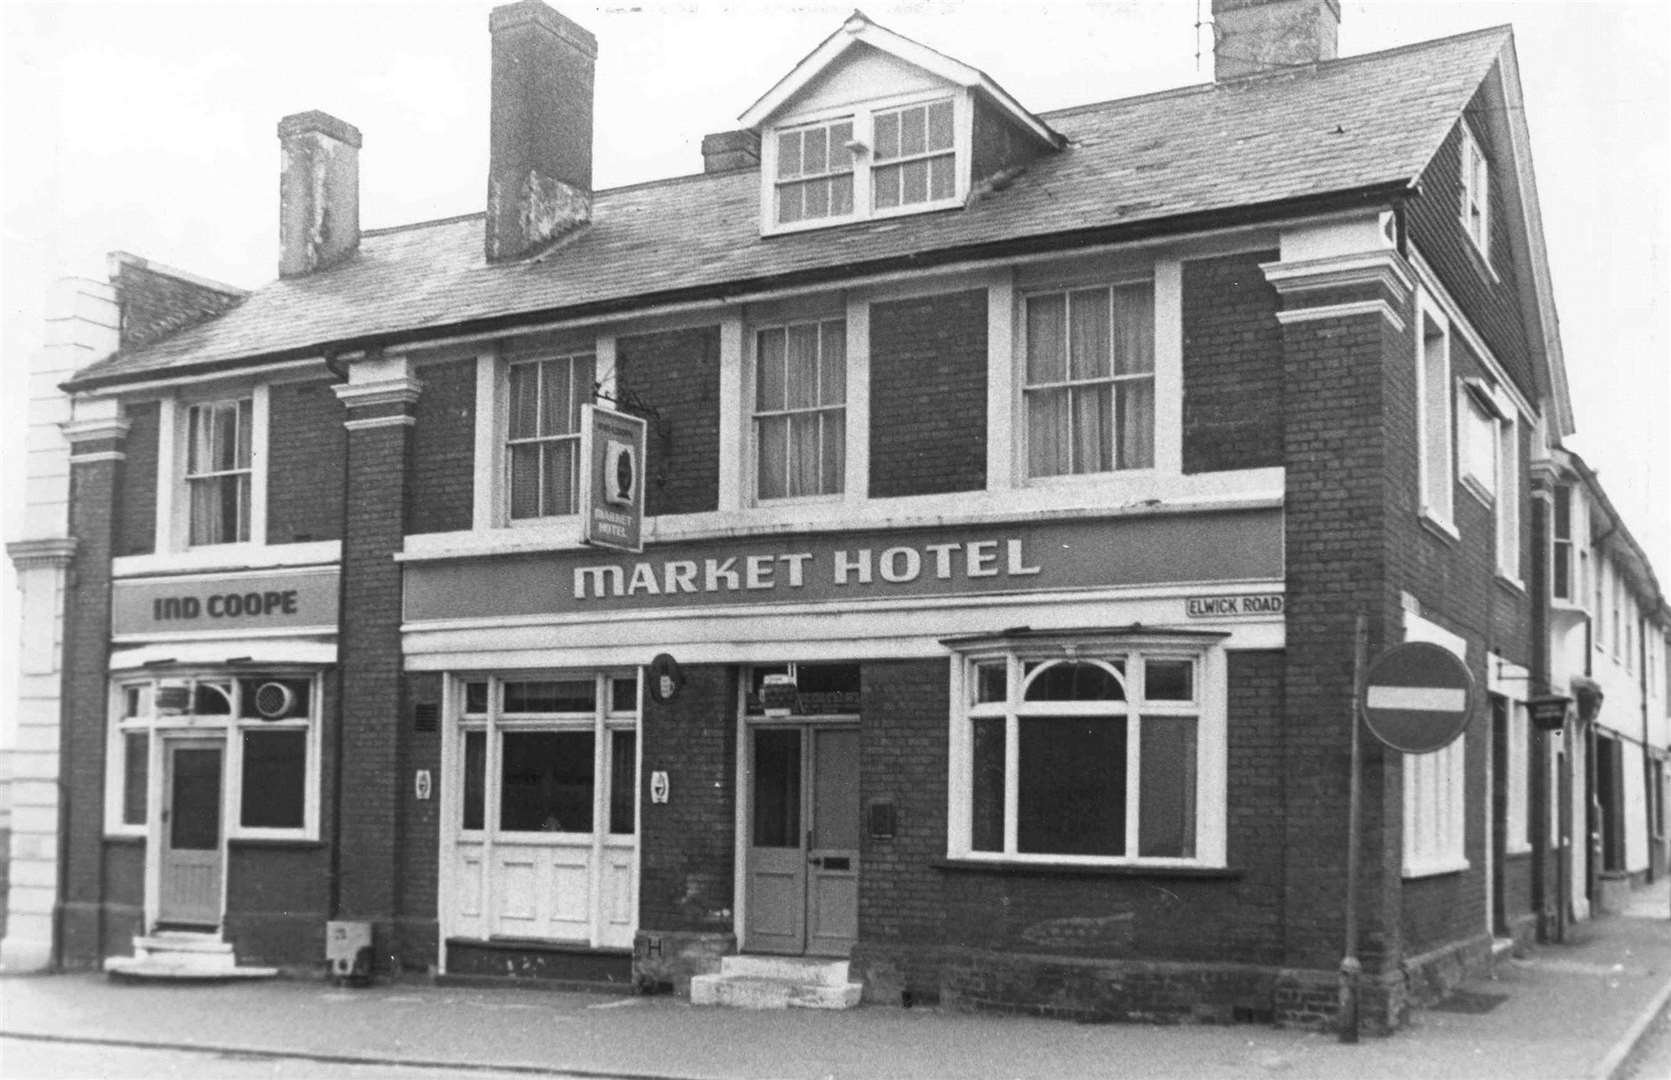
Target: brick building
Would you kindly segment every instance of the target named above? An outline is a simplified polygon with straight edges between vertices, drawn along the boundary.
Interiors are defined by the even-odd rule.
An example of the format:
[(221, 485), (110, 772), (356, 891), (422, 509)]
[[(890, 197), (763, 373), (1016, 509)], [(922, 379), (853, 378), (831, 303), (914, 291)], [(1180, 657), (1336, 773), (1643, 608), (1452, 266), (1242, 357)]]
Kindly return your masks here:
[[(1481, 690), (1465, 736), (1433, 755), (1366, 749), (1359, 910), (1370, 1023), (1387, 1028), (1505, 941), (1535, 936), (1555, 878), (1546, 831), (1512, 843), (1507, 822), (1548, 821), (1525, 702), (1546, 684), (1532, 470), (1572, 428), (1510, 33), (1505, 27), (1337, 60), (1335, 0), (1217, 1), (1217, 78), (1210, 84), (1038, 115), (983, 73), (855, 14), (704, 147), (703, 173), (610, 191), (591, 188), (593, 35), (535, 0), (493, 11), (491, 153), (486, 213), (369, 232), (359, 229), (357, 129), (321, 112), (282, 120), (280, 279), (250, 294), (126, 256), (66, 314), (77, 342), (44, 377), (68, 393), (41, 417), (41, 530), (14, 547), (29, 611), (25, 783), (17, 788), (8, 961), (94, 965), (169, 927), (230, 947), (243, 964), (316, 965), (329, 919), (370, 921), (382, 966), (460, 974), (607, 980), (714, 995), (722, 956), (845, 958), (865, 997), (1082, 1016), (1326, 1021), (1343, 948), (1354, 625), (1365, 616), (1371, 649), (1425, 639), (1462, 656)], [(591, 407), (644, 418), (642, 552), (581, 544)]]

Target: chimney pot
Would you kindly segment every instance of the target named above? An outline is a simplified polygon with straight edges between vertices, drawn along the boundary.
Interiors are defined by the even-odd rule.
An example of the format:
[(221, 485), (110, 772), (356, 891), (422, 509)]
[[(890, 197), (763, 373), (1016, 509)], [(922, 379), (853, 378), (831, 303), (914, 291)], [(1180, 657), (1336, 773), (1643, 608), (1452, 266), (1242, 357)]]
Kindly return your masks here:
[(357, 250), (360, 235), (358, 197), (358, 156), (363, 136), (356, 127), (328, 114), (317, 110), (285, 116), (276, 129), (281, 143), (280, 215), (280, 276), (285, 277), (303, 276), (341, 261)]
[(492, 262), (524, 257), (591, 218), (593, 105), (596, 39), (590, 32), (538, 0), (523, 0), (491, 10), (489, 24), (492, 43), (490, 170), (486, 215), (486, 258)]
[(1214, 78), (1220, 82), (1333, 59), (1338, 55), (1339, 0), (1212, 0), (1214, 39)]

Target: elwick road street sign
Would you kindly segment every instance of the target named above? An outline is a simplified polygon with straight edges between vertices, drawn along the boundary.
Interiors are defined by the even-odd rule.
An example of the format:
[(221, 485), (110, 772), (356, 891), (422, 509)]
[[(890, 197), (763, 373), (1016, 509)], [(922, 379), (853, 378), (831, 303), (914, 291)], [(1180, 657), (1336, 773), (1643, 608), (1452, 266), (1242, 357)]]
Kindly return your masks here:
[(1475, 683), (1472, 675), (1461, 659), (1448, 649), (1427, 642), (1407, 642), (1387, 650), (1372, 663), (1365, 678), (1362, 705), (1364, 722), (1374, 736), (1389, 747), (1410, 754), (1424, 754), (1444, 748), (1462, 734), (1471, 716)]

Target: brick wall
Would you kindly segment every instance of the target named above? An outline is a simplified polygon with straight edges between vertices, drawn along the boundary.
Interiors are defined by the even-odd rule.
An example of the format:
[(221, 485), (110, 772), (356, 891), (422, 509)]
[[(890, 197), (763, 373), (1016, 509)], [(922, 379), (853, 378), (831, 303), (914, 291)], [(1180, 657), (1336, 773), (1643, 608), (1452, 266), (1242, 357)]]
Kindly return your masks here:
[(123, 259), (115, 280), (120, 316), (120, 344), (123, 349), (133, 349), (213, 317), (238, 303), (241, 297), (157, 271), (139, 262)]
[[(406, 967), (421, 970), (436, 961), (439, 875), (440, 812), (442, 796), (441, 731), (418, 732), (414, 720), (418, 704), (434, 705), (439, 715), (442, 703), (442, 682), (440, 674), (425, 673), (406, 675), (401, 710), (397, 722), (403, 733), (400, 742), (400, 798), (403, 802), (399, 876), (400, 886), (397, 927), (397, 952)], [(430, 771), (431, 794), (428, 800), (418, 800), (413, 782), (419, 769)]]
[(415, 409), (415, 429), (412, 436), (410, 487), (406, 532), (411, 534), (469, 530), (473, 524), (476, 361), (468, 359), (422, 366), (417, 373), (424, 386)]
[(345, 411), (330, 388), (331, 380), (276, 384), (269, 391), (267, 542), (275, 544), (340, 539), (342, 535), (344, 468), (346, 450)]
[(110, 623), (110, 564), (113, 542), (112, 512), (119, 480), (118, 462), (104, 460), (72, 464), (69, 503), (69, 533), (79, 541), (66, 583), (60, 773), (64, 786), (61, 825), (65, 833), (64, 891), (62, 897), (62, 963), (72, 968), (94, 966), (101, 956), (101, 906), (104, 902), (103, 779), (108, 702), (106, 690)]
[(640, 794), (642, 817), (639, 927), (643, 930), (729, 933), (732, 927), (735, 828), (734, 809), (736, 755), (735, 734), (735, 673), (723, 666), (691, 666), (684, 668), (688, 680), (675, 701), (665, 706), (644, 700), (641, 726), (643, 780), (659, 769), (669, 774), (671, 796), (666, 804), (651, 804)]
[(987, 301), (985, 289), (876, 304), (871, 307), (870, 344), (870, 496), (885, 497), (982, 490), (986, 486)]
[(329, 914), (328, 852), (320, 845), (243, 844), (233, 840), (227, 847), (225, 934), (241, 964), (323, 968), (325, 943), (325, 922)]
[(719, 394), (719, 327), (702, 327), (618, 338), (616, 365), (617, 385), (659, 413), (647, 430), (646, 514), (651, 516), (712, 511), (718, 506)]
[(115, 555), (148, 554), (155, 550), (155, 539), (159, 450), (160, 402), (143, 402), (126, 405), (123, 413), (131, 425), (123, 447), (127, 455), (123, 465), (123, 482), (118, 496)]
[(402, 547), (410, 426), (392, 425), (349, 431), (348, 529), (343, 541), (343, 599), (339, 643), (342, 695), (341, 716), (342, 819), (339, 832), (339, 917), (377, 920), (376, 950), (384, 958), (393, 952), (392, 919), (398, 908), (398, 853), (401, 842), (400, 805), (410, 779), (399, 773), (404, 730), (399, 721), (401, 702), (401, 570), (390, 556)]
[(1493, 145), (1489, 132), (1497, 126), (1489, 121), (1490, 106), (1482, 88), (1464, 112), (1471, 130), (1489, 162), (1491, 234), (1489, 270), (1485, 266), (1461, 225), (1461, 131), (1453, 128), (1420, 179), (1421, 196), (1410, 201), (1407, 221), (1410, 238), (1522, 391), (1535, 401), (1538, 397), (1519, 294), (1519, 269), (1513, 257), (1505, 177), (1514, 166), (1510, 147)]
[(1278, 252), (1270, 251), (1184, 262), (1182, 271), (1183, 365), (1183, 467), (1185, 474), (1282, 465), (1283, 459), (1283, 332), (1274, 315), (1279, 307), (1276, 292), (1267, 282), (1258, 264), (1278, 259)]

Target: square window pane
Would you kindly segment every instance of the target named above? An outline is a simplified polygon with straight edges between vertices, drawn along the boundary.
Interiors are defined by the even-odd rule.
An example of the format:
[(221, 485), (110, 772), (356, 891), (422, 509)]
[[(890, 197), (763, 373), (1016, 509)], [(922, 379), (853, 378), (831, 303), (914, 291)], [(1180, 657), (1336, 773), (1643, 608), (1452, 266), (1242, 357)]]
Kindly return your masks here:
[(1019, 740), (1018, 851), (1026, 854), (1121, 855), (1125, 853), (1126, 725), (1124, 719), (1052, 717), (1044, 718), (1025, 717), (1018, 721)]
[(880, 166), (873, 172), (874, 203), (877, 208), (884, 209), (900, 206), (901, 165)]
[(1103, 289), (1076, 291), (1070, 295), (1069, 340), (1069, 378), (1080, 379), (1107, 377), (1110, 367), (1110, 304), (1109, 293)]
[(787, 496), (789, 419), (786, 415), (760, 419), (757, 424), (758, 462), (757, 473), (758, 495), (763, 499), (783, 497)]
[(280, 828), (299, 829), (304, 826), (307, 765), (307, 731), (303, 729), (253, 730), (244, 731), (240, 822), (245, 828)]
[(462, 828), (466, 830), (480, 830), (484, 828), (485, 805), (486, 732), (482, 731), (465, 732), (464, 750)]
[(636, 749), (637, 737), (634, 731), (615, 731), (610, 733), (611, 744), (610, 833), (616, 835), (631, 835), (636, 831), (637, 767)]
[(633, 713), (637, 711), (638, 701), (638, 681), (636, 677), (622, 677), (610, 679), (611, 696), (610, 711), (614, 713)]
[(1070, 391), (1073, 413), (1074, 473), (1106, 472), (1113, 468), (1113, 418), (1110, 403), (1112, 391), (1108, 384), (1073, 386)]
[(524, 713), (593, 712), (595, 708), (595, 685), (591, 679), (508, 681), (503, 686), (503, 708), (506, 713)]
[(845, 355), (846, 335), (846, 324), (841, 321), (831, 321), (820, 324), (821, 340), (820, 344), (818, 404), (826, 406), (845, 403), (846, 369)]
[(1195, 664), (1187, 660), (1149, 660), (1145, 666), (1145, 681), (1144, 696), (1147, 701), (1194, 701), (1193, 673)]
[(819, 341), (818, 324), (810, 323), (787, 327), (787, 345), (785, 378), (786, 408), (805, 408), (817, 405), (818, 382), (817, 377), (817, 365)]
[(821, 435), (820, 458), (821, 465), (818, 494), (834, 494), (844, 490), (845, 451), (845, 410), (837, 409), (820, 414)]
[(541, 446), (537, 443), (514, 446), (510, 448), (510, 512), (513, 519), (538, 517), (541, 513), (541, 484), (540, 480)]
[(829, 196), (830, 192), (829, 181), (820, 180), (807, 183), (804, 187), (804, 214), (807, 219), (816, 219), (830, 216)]
[(828, 131), (822, 127), (803, 131), (802, 158), (804, 174), (814, 175), (826, 172), (828, 164)]
[(1121, 380), (1117, 385), (1119, 446), (1116, 467), (1123, 469), (1151, 468), (1154, 464), (1154, 385), (1152, 379)]
[(927, 150), (932, 151), (952, 149), (953, 144), (952, 101), (940, 101), (927, 106)]
[(1001, 718), (983, 718), (972, 721), (971, 834), (971, 848), (976, 851), (1002, 852), (1004, 844), (1005, 761), (1006, 757), (1006, 721)]
[(926, 110), (920, 106), (900, 111), (899, 115), (900, 121), (900, 152), (905, 155), (922, 154), (926, 148)]
[(1067, 371), (1067, 353), (1065, 335), (1066, 299), (1063, 294), (1029, 297), (1026, 306), (1027, 358), (1027, 381), (1029, 385), (1059, 382), (1065, 379)]
[(851, 214), (853, 210), (853, 181), (850, 172), (834, 178), (830, 181), (830, 212), (832, 216), (843, 216)]
[(781, 327), (761, 331), (757, 337), (756, 411), (777, 411), (785, 407), (785, 376), (786, 330)]
[(788, 495), (795, 496), (818, 494), (821, 474), (820, 461), (820, 415), (813, 413), (793, 415), (787, 418), (789, 423), (789, 470), (787, 478)]
[(1142, 720), (1139, 804), (1139, 856), (1192, 858), (1195, 853), (1196, 811), (1196, 722), (1194, 718), (1146, 717)]
[(592, 830), (594, 734), (589, 731), (545, 731), (541, 732), (506, 732), (502, 737), (500, 831), (588, 832)]
[(937, 201), (952, 198), (955, 193), (955, 179), (954, 158), (949, 156), (930, 159), (930, 174), (929, 195), (931, 200)]
[(570, 409), (572, 371), (569, 361), (565, 360), (545, 361), (538, 365), (540, 372), (540, 414), (539, 435), (567, 434), (572, 430), (568, 425)]
[(885, 113), (876, 116), (874, 129), (875, 155), (877, 160), (884, 161), (898, 157), (900, 152), (900, 121), (898, 113)]
[(907, 205), (923, 202), (927, 200), (927, 182), (928, 162), (921, 160), (905, 162), (902, 168), (901, 191), (901, 203)]
[(975, 668), (975, 702), (980, 703), (999, 703), (1007, 700), (1007, 663), (1001, 660), (979, 663)]
[(465, 714), (478, 715), (485, 714), (487, 710), (487, 688), (488, 684), (484, 681), (472, 681), (466, 683), (464, 687), (464, 710)]
[(1114, 290), (1114, 373), (1118, 375), (1154, 372), (1154, 318), (1153, 287), (1150, 282), (1120, 287)]
[(802, 220), (804, 216), (803, 210), (802, 185), (796, 184), (784, 184), (779, 186), (777, 191), (778, 203), (778, 222), (783, 223), (792, 223)]
[(852, 130), (852, 121), (840, 121), (830, 126), (829, 161), (828, 170), (833, 173), (851, 172), (853, 152), (847, 146), (853, 139)]
[(791, 178), (801, 175), (801, 132), (781, 133), (778, 137), (777, 174), (778, 178)]
[(541, 511), (545, 515), (575, 514), (577, 505), (578, 469), (578, 439), (564, 438), (540, 444), (544, 460)]
[(1031, 391), (1027, 392), (1028, 470), (1030, 477), (1064, 475), (1072, 470), (1069, 395), (1067, 388)]
[(509, 394), (509, 436), (514, 439), (538, 436), (539, 430), (538, 424), (539, 390), (539, 364), (514, 364), (509, 370), (508, 390)]
[(123, 804), (122, 823), (129, 825), (144, 825), (147, 819), (149, 734), (145, 732), (130, 732), (124, 734), (123, 789)]

